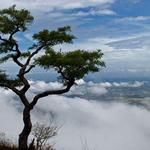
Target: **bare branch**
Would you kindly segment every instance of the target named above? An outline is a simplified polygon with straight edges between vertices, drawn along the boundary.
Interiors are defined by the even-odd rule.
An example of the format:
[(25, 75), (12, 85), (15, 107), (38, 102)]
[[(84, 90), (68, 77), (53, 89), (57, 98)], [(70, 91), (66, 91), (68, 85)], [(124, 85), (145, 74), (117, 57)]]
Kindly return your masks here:
[(50, 122), (50, 125), (48, 125), (42, 124), (37, 122), (33, 127), (32, 132), (33, 137), (34, 135), (35, 140), (36, 146), (35, 146), (37, 150), (53, 150), (52, 145), (49, 145), (48, 140), (56, 136), (58, 132), (58, 131), (60, 128), (61, 127), (54, 124), (52, 123), (54, 122)]
[(17, 25), (15, 30), (10, 34), (9, 38), (10, 42), (13, 38), (13, 34), (14, 36), (17, 32), (21, 31), (19, 29), (19, 26)]
[(59, 94), (57, 95), (63, 94), (69, 91), (72, 86), (74, 85), (75, 81), (74, 80), (70, 80), (67, 84), (66, 88), (58, 90), (51, 90), (45, 91), (36, 95), (33, 100), (30, 104), (31, 109), (33, 109), (34, 105), (35, 106), (39, 99), (45, 97), (49, 95), (54, 95)]
[(58, 73), (60, 73), (62, 77), (66, 80), (68, 80), (70, 79), (66, 76), (65, 75), (63, 72), (61, 67), (59, 67)]
[(24, 76), (25, 72), (25, 68), (24, 70), (25, 67), (25, 66), (21, 68), (18, 75), (17, 75), (21, 81), (22, 81), (24, 85), (22, 89), (19, 91), (22, 93), (26, 93), (30, 87), (30, 85), (28, 81)]
[(18, 96), (20, 93), (20, 91), (16, 88), (15, 87), (15, 86), (4, 83), (0, 83), (0, 86), (6, 88), (10, 89), (11, 90), (17, 94)]
[[(18, 27), (15, 31), (10, 34), (9, 39), (10, 40), (5, 39), (0, 36), (0, 40), (4, 42), (10, 43), (12, 46), (10, 50), (9, 48), (9, 51), (14, 52), (16, 52), (16, 55), (12, 55), (13, 60), (18, 66), (22, 67), (23, 65), (18, 59), (21, 55), (21, 53), (19, 49), (19, 46), (16, 41), (13, 40), (13, 35), (19, 31), (19, 29)], [(13, 49), (14, 47), (15, 45), (15, 49)]]
[(31, 65), (24, 73), (25, 74), (31, 71), (32, 69), (33, 67), (34, 69), (35, 65)]
[(32, 58), (45, 46), (47, 45), (42, 45), (36, 49), (28, 58), (25, 64), (26, 68), (28, 66)]
[(13, 55), (13, 59), (16, 64), (21, 67), (23, 67), (23, 64), (17, 59), (21, 56), (21, 52), (20, 52), (18, 44), (15, 42), (14, 43), (16, 49), (15, 50), (17, 54), (15, 55)]
[(28, 58), (25, 64), (26, 68), (28, 66), (32, 58), (42, 49), (47, 46), (52, 46), (58, 44), (52, 41), (51, 42), (45, 43), (44, 43), (37, 48)]
[(13, 85), (12, 84), (10, 85), (6, 83), (0, 83), (0, 86), (11, 90), (15, 93), (16, 93), (16, 96), (17, 94), (20, 98), (20, 99), (24, 105), (25, 106), (29, 106), (29, 103), (25, 95), (25, 94), (20, 91)]

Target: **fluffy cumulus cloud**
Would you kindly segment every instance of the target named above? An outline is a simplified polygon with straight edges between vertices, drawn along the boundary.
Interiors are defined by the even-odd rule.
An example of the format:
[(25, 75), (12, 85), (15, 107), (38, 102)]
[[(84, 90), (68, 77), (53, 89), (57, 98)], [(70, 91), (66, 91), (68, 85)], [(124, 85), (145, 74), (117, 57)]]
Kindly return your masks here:
[[(57, 137), (54, 139), (56, 149), (75, 150), (81, 150), (86, 147), (97, 150), (101, 149), (104, 150), (114, 150), (118, 149), (125, 150), (134, 150), (132, 149), (141, 150), (149, 150), (150, 126), (150, 119), (149, 121), (150, 114), (147, 110), (134, 106), (122, 103), (107, 103), (89, 100), (84, 98), (74, 97), (70, 97), (67, 95), (52, 95), (54, 96), (49, 96), (40, 100), (35, 108), (32, 112), (32, 118), (33, 122), (39, 121), (45, 123), (49, 123), (49, 116), (53, 117), (56, 124), (62, 126)], [(1, 122), (0, 127), (0, 131), (5, 132), (8, 136), (16, 138), (23, 127), (21, 114), (22, 106), (19, 102), (19, 100), (11, 91), (7, 91), (3, 89), (0, 89), (1, 94), (0, 97), (0, 118)], [(32, 88), (28, 94), (29, 98), (38, 92), (37, 88), (43, 90), (47, 88), (60, 88), (60, 85), (57, 83), (45, 83), (40, 81), (36, 82), (30, 81)], [(100, 83), (96, 84), (92, 82), (86, 83), (82, 80), (78, 81), (79, 86), (78, 89), (82, 90), (85, 85), (92, 88), (90, 90), (96, 91), (94, 87), (109, 88), (116, 85), (112, 83)], [(72, 92), (75, 91), (77, 92), (73, 86)]]
[[(82, 80), (77, 80), (76, 83), (78, 85), (73, 86), (70, 91), (71, 92), (64, 94), (67, 96), (72, 96), (72, 95), (82, 97), (87, 94), (92, 95), (90, 94), (98, 96), (104, 95), (108, 93), (108, 89), (111, 88), (115, 88), (113, 87), (120, 88), (138, 88), (144, 86), (144, 84), (147, 82), (141, 81), (142, 82), (137, 81), (131, 82), (105, 82), (95, 83), (91, 81), (87, 82), (81, 79)], [(30, 93), (35, 93), (32, 96), (37, 93), (41, 91), (44, 91), (48, 89), (53, 89), (51, 90), (59, 89), (63, 88), (63, 85), (57, 82), (54, 82), (46, 83), (43, 81), (29, 81), (31, 85)], [(28, 95), (31, 96), (31, 94)]]
[(145, 82), (141, 81), (142, 82), (136, 81), (132, 82), (115, 82), (109, 83), (111, 82), (106, 82), (98, 83), (88, 82), (88, 85), (92, 86), (90, 87), (96, 86), (108, 88), (113, 86), (116, 87), (133, 87), (134, 88), (143, 86)]
[(144, 82), (135, 81), (134, 83), (124, 82), (116, 83), (118, 82), (113, 82), (113, 84), (112, 85), (116, 87), (130, 87), (134, 88), (143, 86), (144, 84)]

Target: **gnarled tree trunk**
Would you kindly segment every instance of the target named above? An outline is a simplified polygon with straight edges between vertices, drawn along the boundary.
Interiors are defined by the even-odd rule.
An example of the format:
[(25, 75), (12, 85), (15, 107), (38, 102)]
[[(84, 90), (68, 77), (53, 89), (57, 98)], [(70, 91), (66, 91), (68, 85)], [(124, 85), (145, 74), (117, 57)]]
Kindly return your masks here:
[(19, 136), (19, 150), (28, 150), (28, 138), (32, 128), (32, 125), (30, 117), (30, 110), (31, 112), (30, 108), (26, 107), (25, 106), (23, 113), (23, 117), (24, 127), (22, 131)]

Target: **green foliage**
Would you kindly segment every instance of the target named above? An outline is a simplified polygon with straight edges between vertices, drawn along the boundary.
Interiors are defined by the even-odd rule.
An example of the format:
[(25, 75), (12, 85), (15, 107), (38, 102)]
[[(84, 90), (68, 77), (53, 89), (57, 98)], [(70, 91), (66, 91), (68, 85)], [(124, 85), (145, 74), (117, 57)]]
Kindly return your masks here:
[(0, 63), (4, 63), (5, 62), (10, 58), (12, 58), (12, 54), (9, 54), (0, 58)]
[(31, 52), (29, 51), (27, 52), (22, 52), (20, 58), (25, 58), (29, 56), (30, 56)]
[[(56, 30), (48, 31), (50, 30), (45, 29), (33, 35), (33, 40), (36, 40), (36, 42), (29, 50), (24, 52), (20, 51), (17, 41), (14, 36), (17, 32), (21, 31), (23, 32), (27, 30), (27, 26), (33, 21), (33, 18), (29, 11), (25, 10), (26, 9), (17, 10), (15, 6), (13, 6), (7, 9), (0, 10), (0, 33), (3, 34), (7, 34), (9, 38), (3, 39), (0, 34), (0, 53), (4, 55), (0, 59), (0, 63), (6, 62), (8, 59), (13, 58), (13, 61), (21, 67), (25, 67), (24, 72), (27, 67), (31, 68), (27, 72), (34, 67), (29, 67), (29, 65), (33, 66), (30, 61), (40, 50), (44, 50), (45, 54), (36, 59), (34, 63), (35, 67), (37, 65), (46, 69), (55, 68), (58, 73), (60, 73), (60, 79), (66, 83), (66, 81), (79, 79), (83, 77), (90, 72), (97, 72), (100, 68), (106, 66), (102, 60), (103, 53), (99, 50), (95, 51), (90, 51), (90, 52), (83, 50), (78, 50), (70, 52), (58, 52), (53, 50), (52, 47), (58, 44), (68, 43), (72, 43), (76, 36), (70, 34), (71, 30), (70, 26), (61, 27)], [(9, 79), (4, 73), (0, 72), (0, 83), (4, 83), (16, 85), (17, 86), (22, 84), (18, 79), (14, 80)], [(20, 62), (21, 58), (27, 58), (28, 63), (24, 64)]]
[(13, 44), (9, 42), (5, 41), (4, 42), (0, 42), (0, 54), (5, 53), (6, 53), (10, 52), (13, 46)]
[(63, 72), (62, 73), (61, 77), (64, 78), (63, 75), (67, 78), (65, 79), (79, 79), (84, 77), (84, 75), (89, 73), (90, 72), (98, 72), (100, 67), (104, 67), (105, 65), (103, 61), (101, 59), (103, 55), (103, 53), (99, 50), (90, 52), (82, 50), (78, 50), (70, 52), (60, 53), (62, 52), (57, 52), (52, 49), (47, 49), (44, 55), (39, 57), (35, 61), (36, 64), (44, 68), (45, 69), (55, 68), (58, 72), (59, 73)]
[(72, 40), (76, 37), (68, 33), (69, 32), (71, 31), (70, 27), (68, 26), (65, 27), (59, 28), (55, 31), (54, 29), (54, 31), (50, 31), (46, 29), (43, 29), (45, 30), (39, 32), (39, 33), (33, 35), (33, 39), (37, 40), (41, 46), (41, 44), (49, 45), (53, 46), (57, 44), (68, 43), (72, 43)]
[(27, 25), (28, 25), (33, 21), (33, 17), (31, 16), (29, 11), (24, 9), (19, 10), (15, 9), (15, 5), (11, 7), (10, 8), (1, 10), (0, 13), (0, 33), (7, 34), (9, 34), (15, 31), (16, 29), (16, 28), (21, 31), (23, 31), (27, 30)]
[(2, 71), (0, 71), (0, 80), (1, 82), (5, 81), (7, 77), (6, 74)]
[(15, 7), (15, 5), (7, 9), (0, 10), (0, 33), (3, 34), (9, 35), (9, 38), (7, 39), (3, 39), (0, 35), (0, 54), (2, 53), (6, 53), (14, 51), (13, 49), (17, 41), (12, 38), (12, 35), (19, 31), (25, 32), (23, 31), (27, 30), (27, 26), (33, 21), (33, 17), (30, 14), (30, 12), (24, 9), (18, 10)]
[(5, 87), (5, 84), (9, 85), (18, 86), (22, 86), (22, 81), (21, 83), (20, 79), (16, 78), (18, 79), (12, 79), (8, 78), (8, 77), (5, 73), (4, 71), (0, 71), (0, 86)]

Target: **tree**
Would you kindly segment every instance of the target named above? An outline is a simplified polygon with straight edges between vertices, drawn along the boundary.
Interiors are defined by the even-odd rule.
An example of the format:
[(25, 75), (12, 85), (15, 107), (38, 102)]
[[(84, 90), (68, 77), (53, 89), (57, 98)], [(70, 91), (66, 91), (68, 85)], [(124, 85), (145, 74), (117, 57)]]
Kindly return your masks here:
[[(18, 73), (15, 79), (10, 77), (5, 71), (1, 70), (0, 73), (0, 86), (11, 90), (20, 98), (20, 102), (24, 105), (23, 113), (23, 117), (24, 127), (21, 133), (20, 133), (18, 142), (19, 144), (19, 150), (28, 150), (28, 137), (32, 129), (32, 125), (30, 115), (31, 111), (40, 99), (49, 95), (56, 94), (62, 94), (68, 92), (73, 85), (74, 85), (76, 80), (82, 78), (90, 72), (97, 72), (100, 68), (104, 66), (104, 62), (101, 60), (103, 53), (99, 50), (89, 52), (84, 50), (77, 50), (70, 52), (64, 52), (56, 51), (52, 48), (56, 45), (66, 43), (72, 43), (76, 36), (70, 34), (71, 30), (69, 26), (62, 27), (52, 31), (45, 29), (33, 35), (33, 44), (30, 48), (25, 51), (21, 50), (17, 40), (16, 35), (19, 31), (23, 33), (27, 30), (29, 25), (33, 22), (33, 17), (28, 10), (22, 9), (19, 10), (14, 6), (6, 9), (0, 10), (0, 52), (1, 56), (0, 61), (1, 65), (6, 61), (10, 60), (19, 67)], [(28, 100), (26, 96), (27, 91), (30, 89), (30, 84), (27, 79), (26, 74), (30, 72), (30, 71), (37, 66), (39, 66), (47, 70), (48, 69), (54, 68), (60, 76), (58, 80), (64, 84), (63, 88), (59, 90), (53, 90), (47, 89), (46, 91), (38, 93), (32, 100)], [(39, 56), (36, 55), (41, 52), (43, 53)]]
[(51, 138), (56, 136), (60, 127), (56, 125), (51, 121), (49, 125), (42, 124), (37, 122), (33, 127), (32, 131), (32, 135), (34, 136), (36, 150), (54, 150), (52, 144), (51, 146), (48, 142), (49, 138), (50, 140)]

